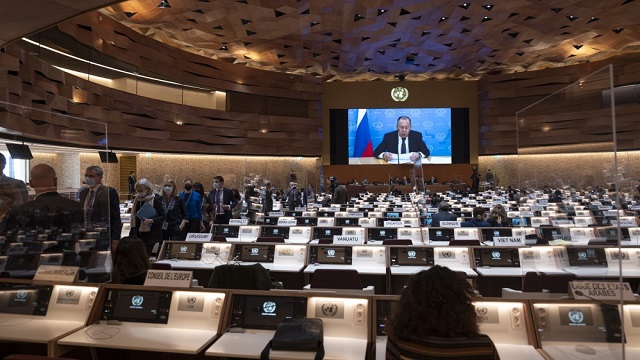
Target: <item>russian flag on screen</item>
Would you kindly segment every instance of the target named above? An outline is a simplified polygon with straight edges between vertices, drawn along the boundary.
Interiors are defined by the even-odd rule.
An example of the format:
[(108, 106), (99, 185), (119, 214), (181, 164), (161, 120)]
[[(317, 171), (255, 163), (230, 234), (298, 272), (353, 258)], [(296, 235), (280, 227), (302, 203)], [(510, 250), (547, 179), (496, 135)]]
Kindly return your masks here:
[(358, 112), (357, 128), (356, 130), (354, 150), (353, 157), (373, 157), (373, 152), (372, 143), (367, 113), (365, 109), (360, 109)]

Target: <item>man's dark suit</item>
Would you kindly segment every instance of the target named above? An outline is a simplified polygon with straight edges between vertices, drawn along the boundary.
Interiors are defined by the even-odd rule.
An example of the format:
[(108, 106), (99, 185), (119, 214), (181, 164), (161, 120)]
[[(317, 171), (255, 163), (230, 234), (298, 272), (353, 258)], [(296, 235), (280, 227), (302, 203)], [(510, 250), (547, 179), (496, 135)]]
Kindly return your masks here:
[[(108, 187), (104, 185), (100, 185), (95, 188), (96, 193), (91, 214), (89, 223), (94, 227), (98, 227), (109, 226), (111, 240), (120, 240), (121, 236), (122, 224), (120, 216), (119, 203), (119, 198), (117, 192), (114, 188)], [(84, 208), (85, 202), (90, 191), (90, 188), (83, 188), (79, 194), (79, 199), (80, 205)]]
[(439, 227), (441, 221), (456, 221), (458, 217), (454, 214), (449, 212), (444, 211), (446, 212), (439, 212), (435, 214), (432, 215), (432, 221), (430, 225), (432, 227)]
[[(376, 148), (374, 151), (374, 157), (378, 158), (383, 152), (387, 152), (397, 154), (398, 150), (398, 131), (394, 131), (385, 134), (382, 141)], [(409, 146), (408, 153), (414, 152), (418, 152), (422, 153), (425, 157), (429, 156), (430, 152), (423, 140), (420, 132), (414, 131), (410, 131), (408, 138), (409, 142)]]
[[(224, 212), (225, 223), (228, 224), (232, 216), (232, 211), (230, 210), (237, 205), (237, 201), (234, 197), (231, 189), (223, 188), (221, 192), (222, 196), (221, 201), (222, 205), (229, 205), (229, 209), (223, 210)], [(218, 204), (217, 199), (218, 190), (214, 189), (210, 191), (208, 197), (211, 202), (213, 208), (211, 213), (217, 211), (216, 204)]]

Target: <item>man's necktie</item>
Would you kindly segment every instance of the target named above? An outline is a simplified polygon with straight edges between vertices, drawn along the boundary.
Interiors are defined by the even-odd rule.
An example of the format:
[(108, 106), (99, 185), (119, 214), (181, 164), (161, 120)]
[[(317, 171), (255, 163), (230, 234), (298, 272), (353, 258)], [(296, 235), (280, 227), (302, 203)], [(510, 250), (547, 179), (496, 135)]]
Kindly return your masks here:
[(93, 206), (95, 198), (95, 192), (94, 190), (90, 190), (90, 191), (86, 205), (84, 216), (85, 216), (85, 229), (90, 227), (91, 225), (91, 218), (93, 210)]
[(406, 138), (402, 138), (401, 150), (401, 154), (403, 154), (407, 153), (406, 142)]
[(217, 193), (217, 214), (221, 214), (223, 213), (222, 206), (222, 191), (220, 190), (218, 190)]

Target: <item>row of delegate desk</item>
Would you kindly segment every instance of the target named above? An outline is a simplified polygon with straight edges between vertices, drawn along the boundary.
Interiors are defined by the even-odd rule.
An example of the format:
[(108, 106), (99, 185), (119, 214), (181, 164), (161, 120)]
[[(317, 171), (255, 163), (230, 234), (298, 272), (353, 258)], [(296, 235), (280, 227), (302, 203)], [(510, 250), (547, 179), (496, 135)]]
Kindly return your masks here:
[[(256, 291), (190, 288), (177, 289), (145, 286), (37, 283), (4, 280), (0, 284), (0, 339), (3, 343), (1, 354), (27, 352), (58, 356), (65, 354), (78, 358), (112, 358), (115, 350), (120, 358), (249, 358), (259, 358), (262, 350), (272, 337), (276, 326), (286, 317), (323, 319), (325, 359), (383, 359), (386, 345), (385, 325), (395, 308), (399, 297), (308, 291)], [(479, 298), (474, 301), (480, 332), (491, 337), (502, 359), (620, 359), (623, 351), (630, 360), (640, 356), (640, 303), (633, 302), (613, 308), (618, 312), (612, 317), (604, 314), (599, 303), (565, 299), (530, 300)], [(271, 359), (312, 359), (314, 353), (271, 351)], [(620, 317), (623, 316), (625, 344), (621, 344)]]
[[(637, 242), (621, 248), (562, 241), (562, 245), (518, 246), (499, 246), (488, 242), (483, 245), (476, 241), (477, 246), (469, 246), (467, 241), (432, 241), (403, 244), (401, 240), (369, 241), (365, 244), (353, 245), (323, 243), (316, 239), (310, 243), (215, 242), (164, 241), (156, 263), (168, 264), (174, 269), (191, 270), (201, 284), (207, 284), (216, 266), (227, 264), (261, 264), (288, 289), (300, 289), (308, 283), (317, 269), (356, 269), (365, 285), (374, 285), (377, 294), (398, 294), (409, 276), (435, 265), (445, 266), (455, 271), (463, 272), (475, 281), (481, 294), (488, 296), (500, 296), (502, 287), (521, 288), (523, 277), (529, 272), (549, 274), (572, 274), (581, 279), (613, 279), (622, 276), (636, 286), (640, 275), (640, 247)], [(479, 229), (466, 229), (473, 232)]]

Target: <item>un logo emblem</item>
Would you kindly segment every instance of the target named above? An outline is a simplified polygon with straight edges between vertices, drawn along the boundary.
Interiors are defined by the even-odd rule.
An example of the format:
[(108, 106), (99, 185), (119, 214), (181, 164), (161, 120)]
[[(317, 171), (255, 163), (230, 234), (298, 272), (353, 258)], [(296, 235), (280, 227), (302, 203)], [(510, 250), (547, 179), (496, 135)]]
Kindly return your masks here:
[(144, 300), (143, 296), (137, 295), (135, 296), (133, 296), (131, 302), (133, 306), (138, 307), (142, 305)]
[(259, 249), (257, 248), (251, 248), (251, 254), (253, 255), (257, 255), (259, 253)]

